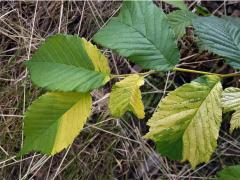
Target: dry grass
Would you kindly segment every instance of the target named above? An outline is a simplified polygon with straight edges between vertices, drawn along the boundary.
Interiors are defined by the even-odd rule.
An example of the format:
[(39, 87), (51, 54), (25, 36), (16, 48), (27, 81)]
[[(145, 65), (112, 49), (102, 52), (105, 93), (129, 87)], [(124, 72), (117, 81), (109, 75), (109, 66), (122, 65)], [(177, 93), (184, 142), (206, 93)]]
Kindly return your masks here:
[[(146, 121), (154, 111), (159, 101), (167, 92), (184, 83), (194, 79), (196, 75), (180, 73), (173, 73), (161, 74), (147, 77), (146, 86), (142, 89), (147, 115), (145, 121), (139, 121), (130, 114), (126, 114), (122, 119), (114, 119), (110, 117), (107, 107), (107, 95), (113, 82), (109, 83), (106, 87), (92, 93), (95, 101), (92, 115), (80, 136), (75, 140), (71, 147), (53, 157), (32, 153), (21, 158), (14, 157), (21, 147), (23, 138), (22, 131), (22, 116), (26, 109), (36, 97), (44, 92), (32, 85), (25, 66), (23, 62), (28, 60), (39, 45), (46, 37), (58, 33), (76, 34), (90, 40), (94, 33), (106, 23), (111, 16), (118, 12), (121, 2), (112, 1), (104, 2), (91, 1), (71, 2), (9, 2), (0, 2), (0, 40), (1, 44), (0, 49), (0, 177), (7, 180), (24, 179), (138, 179), (197, 179), (214, 178), (218, 170), (227, 165), (240, 163), (240, 145), (239, 141), (240, 135), (238, 130), (232, 136), (227, 133), (229, 116), (225, 115), (226, 122), (223, 124), (219, 141), (219, 146), (209, 163), (198, 166), (196, 170), (191, 170), (189, 165), (171, 161), (158, 155), (154, 150), (154, 143), (145, 141), (142, 137), (147, 131)], [(232, 72), (230, 68), (224, 65), (222, 60), (210, 54), (204, 53), (199, 54), (194, 43), (191, 28), (187, 36), (179, 43), (182, 57), (181, 66), (203, 70), (207, 70), (221, 73)], [(110, 51), (106, 50), (105, 54), (109, 57), (112, 72), (118, 74), (140, 71), (139, 67), (133, 65)], [(225, 13), (227, 4), (218, 3), (211, 11), (217, 14)], [(239, 86), (239, 79), (234, 78), (226, 80), (223, 85)], [(169, 12), (171, 8), (163, 4), (166, 11)], [(160, 5), (163, 3), (156, 2)]]

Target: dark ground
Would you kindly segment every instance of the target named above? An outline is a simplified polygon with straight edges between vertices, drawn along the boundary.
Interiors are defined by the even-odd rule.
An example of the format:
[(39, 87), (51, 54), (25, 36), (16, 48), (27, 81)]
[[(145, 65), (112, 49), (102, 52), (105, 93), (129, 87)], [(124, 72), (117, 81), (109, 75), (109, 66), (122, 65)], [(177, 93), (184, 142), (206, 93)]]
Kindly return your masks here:
[[(217, 149), (209, 163), (198, 166), (195, 170), (191, 170), (189, 164), (170, 161), (154, 152), (154, 143), (145, 141), (142, 137), (147, 131), (146, 122), (156, 107), (160, 99), (168, 92), (181, 85), (194, 79), (200, 75), (185, 73), (170, 73), (148, 76), (142, 91), (147, 114), (146, 119), (140, 122), (133, 117), (130, 113), (125, 115), (122, 119), (113, 119), (109, 114), (107, 107), (107, 96), (113, 83), (112, 81), (105, 87), (100, 90), (93, 92), (95, 103), (92, 116), (82, 132), (74, 142), (71, 147), (53, 157), (49, 157), (35, 153), (27, 155), (20, 159), (14, 157), (21, 147), (22, 141), (22, 114), (35, 98), (44, 91), (32, 85), (24, 63), (38, 47), (39, 43), (49, 36), (58, 33), (77, 34), (90, 40), (94, 33), (107, 22), (109, 18), (118, 12), (121, 2), (112, 1), (100, 2), (95, 1), (67, 2), (24, 2), (0, 1), (0, 122), (0, 177), (7, 180), (24, 179), (99, 179), (199, 179), (214, 179), (217, 171), (226, 166), (240, 163), (240, 131), (235, 131), (231, 136), (228, 132), (229, 126), (229, 114), (225, 116), (221, 131)], [(223, 62), (222, 58), (205, 52), (200, 53), (197, 48), (192, 29), (188, 28), (187, 35), (178, 43), (181, 50), (181, 67), (220, 73), (230, 73), (235, 71)], [(210, 12), (216, 15), (225, 15), (240, 16), (240, 3), (236, 1), (210, 1), (206, 2), (197, 1)], [(141, 71), (141, 69), (108, 50), (104, 51), (110, 60), (112, 73), (119, 74)], [(224, 80), (223, 85), (239, 87), (239, 78), (235, 77)], [(167, 13), (173, 10), (171, 6), (158, 1), (156, 3), (164, 9)], [(186, 3), (194, 10), (196, 2), (190, 1)]]

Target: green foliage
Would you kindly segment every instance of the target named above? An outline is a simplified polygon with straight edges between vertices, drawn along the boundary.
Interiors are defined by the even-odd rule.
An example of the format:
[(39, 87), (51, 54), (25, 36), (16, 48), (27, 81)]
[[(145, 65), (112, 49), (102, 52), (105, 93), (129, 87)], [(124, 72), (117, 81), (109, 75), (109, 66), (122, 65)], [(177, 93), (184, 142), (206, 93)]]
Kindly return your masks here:
[(24, 146), (20, 153), (20, 154), (24, 154), (32, 150), (37, 151), (51, 155), (53, 155), (70, 145), (82, 129), (91, 111), (91, 97), (89, 93), (81, 94), (83, 93), (66, 93), (50, 92), (52, 93), (47, 93), (34, 102), (28, 110), (25, 115), (24, 122), (24, 133), (25, 137)]
[(240, 26), (240, 18), (229, 16), (224, 16), (221, 18), (225, 19), (225, 20), (239, 28)]
[(111, 19), (109, 23), (98, 32), (94, 37), (94, 41), (100, 44), (105, 47), (111, 48), (117, 52), (121, 55), (128, 58), (131, 61), (137, 64), (146, 69), (153, 69), (157, 70), (166, 71), (171, 70), (178, 62), (180, 56), (178, 51), (177, 46), (176, 40), (173, 32), (169, 24), (166, 16), (163, 11), (155, 6), (152, 2), (148, 1), (124, 1), (122, 8), (118, 16)]
[(190, 11), (186, 10), (176, 10), (169, 14), (168, 13), (168, 18), (169, 22), (178, 38), (181, 38), (186, 32), (186, 27), (192, 25), (192, 21), (196, 19), (197, 17), (197, 15), (196, 15)]
[(195, 9), (196, 7), (196, 13), (204, 16), (210, 16), (211, 14), (208, 9), (202, 6), (198, 5), (196, 5)]
[(240, 165), (236, 165), (234, 166), (230, 166), (225, 168), (217, 174), (218, 178), (217, 176), (217, 180), (239, 180), (240, 176)]
[(70, 91), (87, 92), (91, 90), (99, 87), (103, 85), (110, 79), (109, 75), (110, 71), (107, 59), (101, 53), (98, 49), (89, 42), (76, 36), (66, 35), (57, 35), (49, 38), (44, 42), (33, 56), (31, 60), (26, 63), (29, 69), (31, 74), (31, 78), (34, 83), (39, 86), (53, 91)]
[(198, 17), (189, 11), (182, 1), (174, 4), (182, 10), (175, 11), (166, 16), (163, 11), (156, 6), (150, 1), (124, 1), (119, 15), (113, 19), (94, 36), (94, 40), (103, 46), (111, 49), (146, 69), (152, 69), (151, 71), (129, 75), (111, 75), (107, 58), (94, 45), (82, 38), (70, 35), (56, 35), (48, 38), (39, 48), (30, 61), (26, 63), (31, 75), (32, 81), (37, 85), (53, 92), (46, 93), (34, 102), (26, 112), (24, 120), (24, 146), (20, 154), (24, 154), (31, 151), (39, 151), (46, 154), (53, 155), (70, 145), (82, 129), (91, 111), (91, 99), (90, 92), (94, 89), (98, 88), (105, 84), (111, 79), (125, 77), (124, 79), (114, 85), (110, 94), (109, 107), (112, 116), (121, 117), (126, 111), (131, 111), (141, 120), (145, 115), (140, 89), (144, 82), (143, 76), (170, 70), (204, 74), (205, 76), (200, 77), (190, 83), (184, 85), (171, 92), (160, 102), (157, 110), (148, 122), (150, 129), (145, 137), (155, 141), (158, 151), (171, 159), (184, 161), (188, 160), (194, 169), (199, 163), (208, 162), (217, 145), (217, 140), (222, 119), (222, 105), (225, 112), (234, 111), (231, 123), (231, 132), (240, 125), (240, 88), (227, 88), (222, 95), (221, 78), (235, 76), (240, 74), (229, 74), (223, 75), (175, 67), (179, 60), (180, 56), (176, 40), (185, 34), (185, 28), (193, 23), (201, 48), (217, 54), (226, 58), (227, 62), (235, 68), (240, 69), (240, 20), (230, 17)]
[(144, 83), (144, 79), (138, 75), (132, 75), (127, 77), (123, 80), (119, 82), (118, 82), (113, 86), (112, 91), (110, 95), (109, 107), (111, 114), (117, 117), (121, 117), (126, 111), (130, 111), (132, 112), (140, 119), (144, 118), (145, 115), (144, 110), (144, 106), (142, 102), (141, 92), (140, 91), (139, 87), (143, 85)]
[(149, 132), (145, 137), (152, 139), (157, 143), (157, 147), (160, 153), (167, 156), (172, 159), (176, 159), (184, 161), (188, 159), (193, 167), (203, 162), (208, 162), (217, 145), (217, 140), (220, 126), (222, 119), (221, 96), (222, 88), (220, 80), (217, 76), (210, 75), (198, 78), (190, 83), (178, 88), (174, 91), (169, 93), (169, 94), (165, 99), (160, 102), (158, 110), (154, 113), (152, 117), (148, 122), (150, 128)]
[(238, 88), (231, 87), (224, 90), (222, 99), (224, 111), (227, 112), (235, 111), (233, 112), (232, 118), (230, 122), (230, 132), (232, 133), (234, 129), (239, 128), (240, 126), (240, 89)]
[(205, 50), (212, 52), (224, 57), (227, 61), (228, 64), (237, 69), (240, 69), (240, 28), (234, 20), (234, 22), (223, 19), (225, 18), (220, 18), (212, 16), (210, 17), (198, 17), (193, 23), (193, 25), (196, 31), (195, 31), (198, 36), (199, 40), (199, 44), (202, 49)]

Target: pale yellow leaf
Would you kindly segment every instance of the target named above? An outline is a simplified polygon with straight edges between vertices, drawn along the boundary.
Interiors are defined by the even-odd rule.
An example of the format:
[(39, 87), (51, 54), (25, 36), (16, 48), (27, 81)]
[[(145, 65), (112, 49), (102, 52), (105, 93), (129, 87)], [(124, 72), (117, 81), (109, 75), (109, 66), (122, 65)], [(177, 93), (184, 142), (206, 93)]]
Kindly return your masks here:
[(134, 113), (139, 119), (143, 119), (145, 115), (144, 110), (144, 106), (142, 102), (142, 100), (141, 93), (139, 88), (144, 84), (144, 78), (139, 76), (140, 75), (130, 75), (123, 80), (119, 82), (118, 82), (113, 86), (112, 91), (110, 95), (109, 106), (111, 114), (117, 117), (121, 117), (125, 112), (130, 111)]

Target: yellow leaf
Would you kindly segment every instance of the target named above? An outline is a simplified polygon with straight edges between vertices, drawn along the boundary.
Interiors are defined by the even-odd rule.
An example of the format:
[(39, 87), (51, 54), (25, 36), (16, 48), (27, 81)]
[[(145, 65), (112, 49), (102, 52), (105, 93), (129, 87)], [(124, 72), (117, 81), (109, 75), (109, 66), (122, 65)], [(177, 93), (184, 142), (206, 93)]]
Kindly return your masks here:
[(234, 111), (234, 114), (233, 112), (232, 117), (230, 123), (230, 133), (232, 133), (235, 129), (240, 128), (240, 89), (238, 88), (233, 87), (229, 87), (224, 90), (222, 100), (224, 111), (225, 112), (229, 112)]
[(92, 61), (93, 64), (95, 68), (95, 71), (102, 72), (108, 74), (110, 73), (110, 70), (107, 58), (103, 55), (97, 47), (90, 42), (83, 38), (82, 37), (82, 41), (86, 51), (88, 55)]
[(125, 79), (121, 81), (116, 83), (113, 87), (110, 96), (109, 106), (111, 114), (117, 117), (121, 117), (126, 111), (130, 111), (134, 113), (139, 119), (143, 119), (145, 115), (144, 108), (142, 101), (141, 93), (139, 88), (144, 84), (144, 78), (143, 78), (138, 75), (132, 75), (125, 78)]

